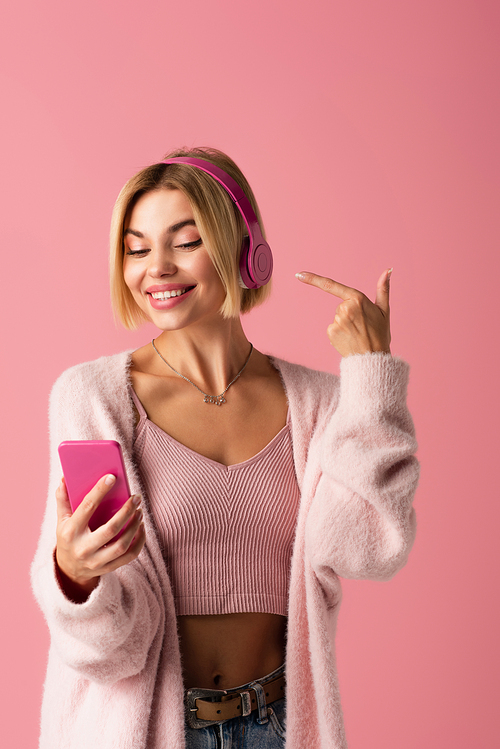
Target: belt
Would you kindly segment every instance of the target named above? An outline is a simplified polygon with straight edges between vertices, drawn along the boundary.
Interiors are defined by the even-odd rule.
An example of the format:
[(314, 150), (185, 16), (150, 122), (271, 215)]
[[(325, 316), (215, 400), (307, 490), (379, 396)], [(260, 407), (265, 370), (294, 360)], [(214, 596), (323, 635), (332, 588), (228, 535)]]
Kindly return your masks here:
[[(245, 717), (258, 707), (257, 696), (254, 689), (250, 685), (247, 689), (233, 690), (214, 690), (193, 688), (186, 692), (186, 715), (188, 723), (192, 728), (199, 728), (204, 727), (209, 723), (219, 723), (226, 720), (241, 716)], [(283, 675), (274, 680), (262, 685), (265, 697), (266, 705), (282, 698), (285, 693), (285, 677)], [(221, 697), (215, 701), (202, 699), (209, 696), (214, 698)]]

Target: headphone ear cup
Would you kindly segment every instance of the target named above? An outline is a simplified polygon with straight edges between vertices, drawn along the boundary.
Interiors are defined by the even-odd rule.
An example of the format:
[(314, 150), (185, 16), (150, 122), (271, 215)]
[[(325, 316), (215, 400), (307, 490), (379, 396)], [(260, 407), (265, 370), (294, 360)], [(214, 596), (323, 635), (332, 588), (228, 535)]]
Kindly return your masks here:
[(273, 268), (273, 261), (271, 249), (267, 243), (261, 238), (261, 242), (252, 248), (250, 255), (250, 239), (247, 235), (244, 239), (240, 253), (239, 273), (240, 279), (240, 284), (243, 288), (254, 289), (258, 288), (268, 283), (271, 277)]
[(239, 285), (244, 289), (255, 288), (249, 273), (248, 264), (248, 259), (250, 243), (250, 239), (248, 235), (244, 236), (240, 252), (239, 265)]
[(254, 280), (256, 288), (266, 285), (269, 281), (271, 277), (273, 268), (273, 260), (271, 250), (267, 242), (263, 241), (253, 248), (251, 259), (251, 267), (249, 267), (250, 274)]

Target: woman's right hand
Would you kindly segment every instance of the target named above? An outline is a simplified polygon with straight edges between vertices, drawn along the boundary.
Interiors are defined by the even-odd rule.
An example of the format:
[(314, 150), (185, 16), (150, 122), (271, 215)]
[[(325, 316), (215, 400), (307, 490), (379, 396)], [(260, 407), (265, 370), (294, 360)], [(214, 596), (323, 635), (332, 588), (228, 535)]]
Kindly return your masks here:
[[(63, 477), (56, 492), (58, 520), (57, 533), (56, 561), (58, 568), (60, 582), (66, 595), (72, 600), (79, 603), (84, 602), (98, 584), (100, 576), (112, 571), (128, 563), (137, 557), (145, 543), (145, 533), (140, 504), (140, 495), (132, 496), (115, 515), (106, 523), (92, 532), (89, 527), (90, 518), (115, 481), (115, 477), (103, 476), (85, 497), (73, 513)], [(120, 538), (112, 540), (126, 526), (127, 526)]]

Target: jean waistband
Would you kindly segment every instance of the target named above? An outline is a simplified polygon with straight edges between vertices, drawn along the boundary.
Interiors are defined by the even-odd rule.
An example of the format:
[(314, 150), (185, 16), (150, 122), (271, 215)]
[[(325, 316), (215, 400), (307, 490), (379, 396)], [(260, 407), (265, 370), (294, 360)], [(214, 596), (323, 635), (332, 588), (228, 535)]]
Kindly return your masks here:
[[(285, 664), (282, 665), (269, 674), (234, 688), (223, 690), (196, 688), (191, 688), (185, 692), (186, 721), (191, 728), (200, 728), (217, 723), (221, 723), (234, 717), (246, 717), (254, 710), (258, 710), (258, 722), (267, 722), (267, 704), (284, 696), (285, 681), (284, 683)], [(208, 713), (209, 720), (200, 718), (198, 712), (203, 712), (203, 706)], [(268, 693), (265, 689), (266, 684), (270, 685)], [(250, 694), (250, 690), (255, 694), (254, 698)], [(213, 707), (208, 703), (218, 703)], [(217, 713), (221, 714), (221, 718), (217, 719)], [(232, 713), (224, 716), (228, 712)]]

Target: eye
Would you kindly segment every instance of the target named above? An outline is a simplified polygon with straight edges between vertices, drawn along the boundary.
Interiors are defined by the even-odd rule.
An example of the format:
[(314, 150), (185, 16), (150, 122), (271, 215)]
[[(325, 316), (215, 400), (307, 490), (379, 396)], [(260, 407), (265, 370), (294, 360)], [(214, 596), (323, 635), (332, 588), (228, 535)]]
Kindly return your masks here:
[(194, 241), (187, 243), (182, 244), (175, 246), (175, 249), (186, 250), (190, 250), (195, 248), (201, 245), (202, 244), (202, 240), (201, 238)]
[(143, 255), (149, 251), (150, 250), (146, 249), (133, 250), (129, 248), (126, 248), (125, 254), (131, 256), (139, 256)]

